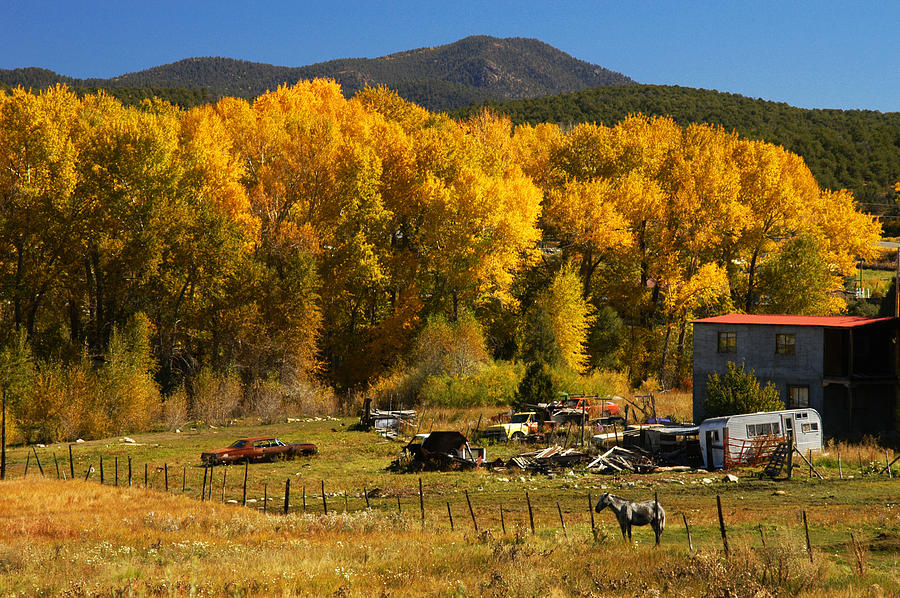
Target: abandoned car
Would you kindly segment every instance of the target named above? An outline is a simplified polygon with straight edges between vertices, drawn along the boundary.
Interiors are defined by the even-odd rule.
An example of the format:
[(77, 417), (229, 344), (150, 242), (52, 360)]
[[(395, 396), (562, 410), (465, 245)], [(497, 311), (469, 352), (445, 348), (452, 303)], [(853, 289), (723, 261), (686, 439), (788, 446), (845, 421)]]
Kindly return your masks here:
[(273, 436), (246, 437), (238, 440), (226, 448), (202, 452), (201, 459), (204, 465), (216, 465), (243, 462), (254, 462), (269, 461), (277, 459), (292, 459), (298, 456), (307, 456), (315, 454), (318, 450), (316, 445), (311, 443), (286, 443)]

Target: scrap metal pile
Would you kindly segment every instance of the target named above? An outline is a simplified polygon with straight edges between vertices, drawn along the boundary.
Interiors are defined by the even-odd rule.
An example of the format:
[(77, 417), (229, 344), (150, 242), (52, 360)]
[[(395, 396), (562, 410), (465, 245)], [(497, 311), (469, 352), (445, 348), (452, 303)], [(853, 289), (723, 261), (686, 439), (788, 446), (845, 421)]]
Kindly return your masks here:
[(529, 472), (547, 473), (552, 470), (571, 466), (588, 461), (591, 456), (574, 448), (564, 448), (558, 445), (539, 450), (521, 453), (505, 462), (501, 460), (494, 462), (493, 467), (516, 467)]
[(622, 472), (637, 473), (649, 473), (655, 469), (656, 465), (647, 452), (639, 447), (634, 446), (629, 449), (618, 446), (614, 446), (601, 455), (596, 457), (588, 463), (587, 469), (593, 473), (618, 473)]
[(470, 446), (467, 438), (457, 431), (437, 431), (424, 434), (418, 434), (405, 446), (403, 455), (392, 463), (389, 469), (397, 472), (426, 470), (431, 471), (440, 471), (470, 469), (480, 466), (486, 457), (486, 452), (484, 448)]

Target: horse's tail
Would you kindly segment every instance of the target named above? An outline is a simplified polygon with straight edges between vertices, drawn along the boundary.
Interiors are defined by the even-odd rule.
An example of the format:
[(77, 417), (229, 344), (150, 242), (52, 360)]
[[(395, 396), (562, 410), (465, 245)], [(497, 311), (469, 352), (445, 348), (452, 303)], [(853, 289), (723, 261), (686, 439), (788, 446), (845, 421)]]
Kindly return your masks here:
[(658, 521), (659, 533), (661, 534), (665, 528), (666, 518), (666, 514), (664, 509), (660, 505), (658, 516)]

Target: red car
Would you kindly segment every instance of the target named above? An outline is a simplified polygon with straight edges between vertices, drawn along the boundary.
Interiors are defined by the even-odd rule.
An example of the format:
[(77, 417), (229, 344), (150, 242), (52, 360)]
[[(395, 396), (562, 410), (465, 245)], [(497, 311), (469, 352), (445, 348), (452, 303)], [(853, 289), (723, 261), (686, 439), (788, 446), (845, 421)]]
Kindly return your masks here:
[(292, 459), (298, 456), (308, 456), (317, 453), (317, 445), (310, 443), (286, 443), (273, 436), (258, 436), (245, 438), (238, 440), (228, 447), (201, 453), (201, 461), (206, 465), (216, 465), (248, 461), (249, 462), (270, 461), (276, 459)]

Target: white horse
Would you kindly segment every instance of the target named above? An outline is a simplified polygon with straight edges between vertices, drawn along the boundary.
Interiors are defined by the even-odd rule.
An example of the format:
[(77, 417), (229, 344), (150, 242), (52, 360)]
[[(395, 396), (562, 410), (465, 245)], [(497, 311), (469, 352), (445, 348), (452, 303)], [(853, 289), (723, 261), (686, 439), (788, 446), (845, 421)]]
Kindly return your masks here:
[(632, 525), (640, 526), (650, 524), (654, 531), (657, 546), (660, 542), (660, 537), (665, 527), (665, 509), (655, 500), (650, 500), (639, 502), (634, 502), (606, 493), (600, 497), (595, 509), (598, 514), (608, 506), (615, 514), (621, 528), (623, 539), (631, 540), (631, 531)]

